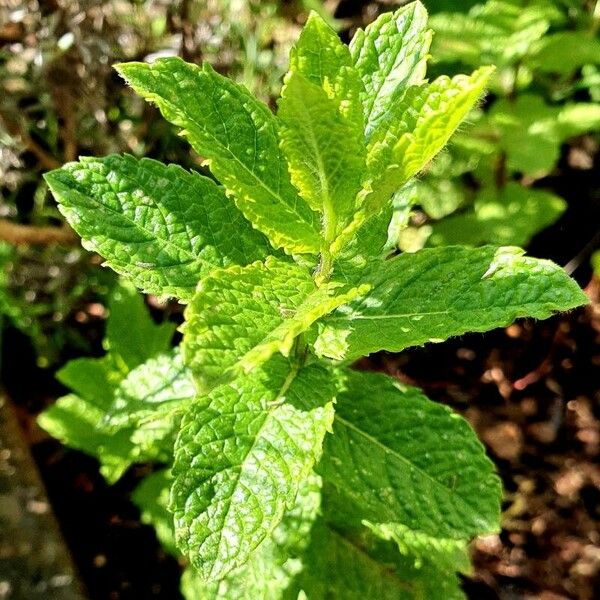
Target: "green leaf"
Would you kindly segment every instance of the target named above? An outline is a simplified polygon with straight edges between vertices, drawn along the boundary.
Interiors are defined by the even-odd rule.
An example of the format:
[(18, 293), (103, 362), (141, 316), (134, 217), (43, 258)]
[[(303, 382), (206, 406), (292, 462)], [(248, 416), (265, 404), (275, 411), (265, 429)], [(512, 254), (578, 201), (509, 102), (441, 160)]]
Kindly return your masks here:
[(534, 55), (529, 59), (528, 63), (533, 69), (542, 73), (556, 73), (567, 76), (583, 66), (589, 64), (600, 64), (600, 41), (585, 31), (561, 31), (543, 37), (536, 45)]
[(310, 545), (304, 557), (305, 567), (290, 587), (290, 597), (304, 597), (310, 600), (424, 600), (459, 600), (464, 598), (456, 578), (431, 568), (417, 568), (388, 552), (383, 554), (376, 549), (365, 547), (363, 539), (350, 537), (319, 520), (313, 529)]
[(335, 89), (340, 80), (340, 75), (345, 68), (352, 68), (352, 60), (349, 49), (340, 39), (337, 33), (316, 12), (311, 11), (306, 23), (302, 30), (298, 39), (290, 51), (290, 72), (300, 74), (309, 81), (328, 92), (328, 97), (336, 97)]
[(192, 371), (200, 390), (206, 390), (225, 379), (238, 369), (248, 372), (265, 361), (278, 350), (287, 356), (297, 336), (306, 330), (318, 319), (366, 290), (367, 286), (351, 288), (332, 281), (317, 288), (308, 270), (295, 264), (270, 257), (263, 263), (255, 263), (244, 268), (235, 267), (215, 273), (201, 282), (196, 295), (186, 310), (185, 317), (183, 351), (185, 361)]
[(322, 516), (333, 529), (344, 532), (347, 537), (369, 540), (371, 546), (388, 547), (395, 556), (399, 551), (402, 556), (402, 563), (418, 569), (430, 566), (453, 577), (457, 572), (470, 574), (472, 570), (468, 549), (468, 540), (434, 537), (395, 522), (391, 524), (387, 523), (372, 523), (364, 518), (364, 507), (353, 500), (342, 490), (327, 482), (323, 484)]
[[(587, 298), (577, 285), (562, 269), (551, 262), (523, 256), (522, 249), (486, 247), (473, 249), (449, 246), (436, 249), (425, 249), (413, 254), (403, 254), (390, 260), (379, 262), (366, 269), (362, 281), (372, 286), (367, 298), (353, 301), (323, 319), (321, 341), (317, 340), (317, 346), (324, 355), (339, 358), (353, 359), (383, 349), (395, 352), (431, 341), (440, 341), (470, 331), (484, 331), (508, 325), (519, 317), (547, 318), (557, 311), (569, 310), (587, 303)], [(335, 352), (329, 352), (326, 347), (335, 340)]]
[(427, 214), (429, 216), (434, 219), (441, 219), (451, 214), (464, 204), (466, 193), (460, 180), (450, 179), (439, 179), (432, 177), (416, 182), (416, 194), (418, 198), (418, 203)]
[(535, 234), (555, 222), (566, 209), (566, 202), (561, 198), (548, 192), (524, 187), (514, 182), (510, 182), (500, 191), (485, 189), (475, 198), (474, 211), (450, 217), (432, 225), (432, 233), (428, 241), (428, 245), (437, 246), (455, 244), (475, 246), (487, 243), (510, 244), (521, 246), (527, 245)]
[(489, 113), (488, 120), (492, 128), (492, 134), (498, 137), (499, 150), (506, 154), (508, 169), (512, 172), (524, 173), (538, 179), (552, 170), (560, 157), (560, 146), (566, 140), (572, 137), (600, 129), (600, 107), (592, 103), (571, 103), (561, 106), (548, 105), (541, 96), (530, 94), (522, 94), (513, 101), (502, 99), (495, 102)]
[(502, 72), (511, 72), (515, 65), (525, 62), (535, 50), (536, 42), (544, 37), (551, 24), (564, 25), (565, 17), (562, 9), (553, 2), (515, 2), (511, 0), (494, 0), (473, 7), (466, 15), (459, 12), (442, 13), (432, 16), (429, 23), (435, 33), (432, 46), (432, 57), (435, 62), (459, 63), (475, 66), (486, 64), (495, 64), (499, 69), (497, 80), (491, 84), (505, 94), (510, 91), (510, 82), (507, 86), (502, 80)]
[(287, 507), (292, 505), (302, 481), (308, 477), (314, 464), (320, 457), (323, 438), (333, 419), (334, 379), (327, 369), (318, 365), (311, 365), (300, 369), (278, 355), (262, 368), (220, 387), (198, 401), (185, 415), (176, 445), (173, 472), (175, 479), (171, 499), (171, 509), (175, 516), (177, 542), (204, 580), (211, 581), (221, 579), (229, 572), (247, 561), (251, 553), (278, 525)]
[(318, 514), (320, 506), (320, 478), (313, 474), (301, 483), (294, 506), (284, 514), (282, 521), (274, 530), (269, 538), (265, 539), (251, 555), (247, 563), (235, 570), (222, 580), (208, 583), (191, 567), (184, 572), (182, 580), (182, 594), (189, 600), (275, 600), (288, 598), (286, 591), (292, 579), (302, 567), (302, 555), (310, 539), (310, 530)]
[(115, 390), (127, 371), (122, 365), (117, 364), (113, 356), (105, 356), (100, 358), (82, 358), (71, 360), (57, 372), (56, 376), (59, 381), (92, 404), (100, 408), (104, 408), (110, 405)]
[(395, 193), (392, 199), (381, 211), (366, 217), (364, 221), (357, 219), (348, 229), (344, 235), (354, 227), (355, 229), (351, 237), (341, 251), (338, 243), (344, 241), (341, 235), (332, 247), (335, 256), (333, 276), (347, 282), (351, 282), (359, 280), (368, 264), (375, 259), (383, 259), (396, 249), (399, 232), (407, 226), (412, 207), (417, 199), (415, 182), (409, 182)]
[(403, 556), (412, 557), (415, 561), (415, 566), (418, 568), (424, 564), (432, 564), (441, 571), (452, 573), (461, 572), (469, 575), (472, 571), (466, 540), (460, 540), (436, 537), (428, 535), (397, 523), (389, 524), (390, 523), (376, 524), (365, 521), (365, 526), (381, 539), (394, 542)]
[(498, 138), (499, 151), (506, 153), (506, 163), (509, 171), (524, 173), (533, 177), (540, 177), (550, 172), (558, 160), (560, 153), (560, 142), (556, 127), (560, 108), (546, 104), (541, 96), (529, 94), (521, 94), (513, 101), (501, 99), (494, 103), (488, 115), (488, 119)]
[(168, 470), (162, 470), (151, 474), (143, 479), (131, 496), (134, 503), (140, 511), (142, 523), (150, 525), (155, 529), (157, 537), (162, 547), (170, 554), (176, 557), (179, 555), (175, 542), (173, 518), (167, 507), (169, 502), (170, 489), (172, 482), (172, 478)]
[(160, 295), (171, 295), (184, 301), (190, 298), (199, 279), (214, 269), (232, 264), (246, 264), (269, 255), (269, 246), (265, 238), (253, 229), (226, 196), (224, 191), (211, 180), (194, 172), (189, 172), (176, 165), (168, 165), (146, 158), (140, 160), (128, 155), (112, 155), (105, 158), (84, 158), (44, 175), (58, 202), (61, 212), (83, 240), (83, 245), (89, 250), (97, 252), (106, 259), (106, 264), (122, 275), (131, 279), (143, 291)]
[(281, 146), (288, 162), (291, 178), (301, 195), (313, 209), (323, 213), (323, 238), (329, 243), (337, 236), (352, 217), (356, 209), (356, 199), (366, 167), (366, 151), (361, 123), (354, 123), (340, 112), (339, 102), (328, 97), (326, 91), (292, 70), (286, 81), (279, 104), (279, 117), (281, 121)]
[[(136, 462), (147, 461), (168, 461), (172, 453), (173, 439), (176, 421), (171, 414), (157, 416), (148, 423), (143, 422), (132, 409), (140, 410), (140, 404), (153, 402), (160, 390), (149, 390), (159, 376), (144, 389), (144, 381), (140, 374), (147, 372), (148, 366), (136, 367), (148, 359), (169, 348), (175, 325), (167, 322), (157, 326), (153, 321), (142, 298), (130, 283), (121, 281), (113, 289), (108, 303), (109, 313), (104, 344), (108, 353), (99, 359), (78, 359), (71, 361), (56, 374), (60, 382), (77, 392), (61, 398), (38, 417), (40, 426), (67, 445), (96, 457), (101, 463), (101, 473), (111, 483), (119, 479), (128, 467)], [(111, 422), (110, 415), (115, 394), (131, 370), (131, 380), (139, 382), (137, 405), (131, 399), (130, 413), (120, 414), (118, 422)], [(131, 389), (126, 382), (124, 390)]]
[(114, 399), (106, 417), (106, 424), (118, 429), (127, 426), (139, 427), (141, 423), (160, 420), (183, 408), (195, 398), (196, 391), (189, 369), (184, 365), (179, 347), (167, 353), (159, 354), (130, 371), (115, 390)]
[(364, 92), (364, 86), (358, 72), (354, 67), (349, 48), (340, 39), (337, 33), (315, 12), (311, 12), (298, 40), (290, 51), (290, 70), (288, 76), (294, 72), (324, 90), (328, 98), (335, 101), (341, 114), (362, 134), (364, 127), (362, 99)]
[(166, 321), (157, 325), (152, 318), (142, 296), (138, 293), (133, 285), (126, 281), (119, 281), (112, 291), (108, 305), (109, 313), (103, 346), (116, 362), (121, 364), (125, 373), (157, 354), (169, 350), (176, 324)]
[(556, 128), (558, 137), (562, 141), (575, 136), (594, 131), (600, 130), (600, 105), (597, 103), (572, 103), (562, 106), (557, 118)]
[(66, 445), (98, 458), (101, 464), (100, 473), (111, 483), (116, 482), (130, 465), (136, 461), (132, 458), (135, 453), (135, 449), (129, 437), (129, 432), (120, 432), (116, 434), (102, 427), (105, 412), (100, 408), (74, 394), (70, 394), (60, 398), (51, 406), (38, 416), (37, 422), (43, 429)]
[(56, 373), (57, 379), (87, 401), (104, 410), (111, 404), (114, 393), (119, 384), (129, 371), (156, 354), (168, 350), (176, 324), (167, 322), (157, 325), (152, 319), (142, 297), (131, 284), (125, 281), (119, 281), (111, 292), (108, 303), (109, 312), (103, 344), (108, 354), (100, 358), (81, 358), (70, 361)]
[(215, 176), (233, 196), (238, 207), (251, 222), (268, 237), (275, 247), (281, 247), (290, 253), (317, 253), (320, 249), (319, 218), (299, 196), (290, 181), (286, 164), (278, 144), (276, 117), (243, 87), (218, 74), (207, 64), (199, 67), (176, 58), (163, 58), (150, 65), (141, 63), (125, 63), (115, 67), (138, 94), (157, 105), (166, 119), (183, 129), (182, 133), (201, 156), (205, 158)]
[(376, 127), (379, 120), (390, 111), (408, 87), (422, 83), (425, 76), (426, 62), (431, 40), (431, 31), (427, 29), (427, 11), (421, 2), (413, 2), (396, 11), (385, 13), (363, 30), (359, 29), (354, 36), (350, 44), (350, 49), (354, 63), (362, 78), (365, 89), (363, 96), (367, 140)]
[(482, 67), (469, 76), (461, 75), (450, 78), (443, 76), (428, 84), (410, 88), (401, 99), (392, 106), (371, 136), (368, 147), (368, 168), (370, 175), (365, 204), (368, 210), (378, 210), (390, 197), (397, 190), (429, 163), (443, 147), (480, 97), (493, 70), (489, 67)]
[(348, 389), (338, 395), (332, 435), (326, 437), (322, 460), (317, 470), (325, 479), (344, 492), (362, 512), (362, 519), (390, 532), (397, 542), (407, 535), (407, 528), (434, 538), (467, 539), (479, 534), (495, 531), (499, 528), (501, 485), (483, 448), (467, 422), (448, 408), (430, 401), (415, 388), (402, 388), (387, 376), (371, 373), (349, 372)]

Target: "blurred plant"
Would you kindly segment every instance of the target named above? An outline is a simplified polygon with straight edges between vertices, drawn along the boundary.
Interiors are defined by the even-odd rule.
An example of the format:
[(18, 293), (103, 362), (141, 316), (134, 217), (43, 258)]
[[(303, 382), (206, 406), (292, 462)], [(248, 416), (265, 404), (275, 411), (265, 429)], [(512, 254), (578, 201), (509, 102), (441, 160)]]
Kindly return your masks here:
[[(473, 111), (470, 126), (457, 135), (447, 153), (431, 165), (426, 176), (415, 184), (412, 201), (421, 208), (413, 214), (411, 226), (402, 233), (399, 244), (402, 249), (413, 251), (425, 245), (504, 243), (526, 245), (535, 234), (557, 220), (566, 208), (566, 202), (552, 193), (531, 186), (554, 171), (561, 155), (561, 145), (577, 136), (600, 130), (597, 67), (600, 63), (599, 12), (597, 4), (567, 0), (490, 0), (465, 12), (442, 12), (431, 17), (431, 25), (435, 32), (431, 51), (433, 67), (446, 72), (493, 63), (497, 69), (490, 86), (492, 92), (484, 108)], [(582, 169), (591, 168), (593, 161), (583, 146), (571, 152), (569, 164)]]
[(126, 151), (200, 168), (200, 157), (193, 155), (163, 119), (156, 119), (156, 111), (124, 88), (109, 66), (121, 60), (151, 60), (157, 56), (180, 55), (191, 61), (204, 60), (241, 81), (265, 100), (277, 94), (291, 44), (299, 29), (295, 19), (303, 9), (302, 5), (289, 7), (288, 14), (281, 14), (279, 2), (250, 0), (55, 0), (5, 0), (0, 7), (0, 240), (15, 247), (2, 246), (0, 293), (0, 314), (32, 338), (42, 365), (55, 361), (65, 341), (80, 339), (75, 329), (65, 322), (83, 295), (104, 294), (103, 276), (96, 273), (98, 262), (73, 247), (75, 237), (56, 209), (39, 174), (74, 159), (81, 154), (103, 154)]
[[(135, 430), (130, 426), (115, 429), (114, 422), (108, 423), (104, 417), (113, 404), (117, 390), (127, 389), (128, 376), (139, 377), (141, 372), (135, 368), (158, 354), (168, 352), (176, 325), (167, 321), (156, 325), (145, 307), (143, 299), (129, 282), (119, 282), (111, 292), (108, 303), (108, 316), (103, 344), (106, 354), (99, 358), (81, 358), (70, 361), (57, 374), (57, 378), (73, 392), (60, 398), (39, 417), (39, 424), (53, 436), (75, 448), (97, 457), (101, 465), (100, 471), (109, 482), (115, 482), (132, 463), (144, 461), (164, 461), (170, 459), (173, 440), (164, 441), (160, 435), (148, 428), (140, 427)], [(165, 371), (163, 384), (174, 385)], [(139, 379), (135, 394), (141, 393)], [(159, 394), (161, 385), (152, 392)], [(191, 387), (185, 391), (188, 395), (193, 391)], [(126, 329), (129, 335), (122, 335)]]

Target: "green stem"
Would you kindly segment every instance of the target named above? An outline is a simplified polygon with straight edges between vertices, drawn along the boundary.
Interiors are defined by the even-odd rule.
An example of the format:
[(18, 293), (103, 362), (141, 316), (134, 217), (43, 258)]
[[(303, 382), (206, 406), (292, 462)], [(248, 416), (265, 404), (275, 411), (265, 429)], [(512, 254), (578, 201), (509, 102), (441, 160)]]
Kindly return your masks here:
[(323, 232), (324, 242), (321, 249), (320, 262), (314, 277), (317, 287), (328, 281), (331, 275), (333, 264), (333, 258), (331, 254), (330, 248), (336, 234), (336, 224), (335, 213), (328, 199), (325, 199), (323, 207)]

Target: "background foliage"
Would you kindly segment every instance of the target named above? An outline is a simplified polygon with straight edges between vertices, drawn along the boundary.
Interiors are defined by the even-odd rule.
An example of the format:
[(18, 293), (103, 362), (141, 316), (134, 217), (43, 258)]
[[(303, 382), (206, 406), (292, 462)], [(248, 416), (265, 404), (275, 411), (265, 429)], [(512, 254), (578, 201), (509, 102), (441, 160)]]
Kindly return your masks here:
[[(197, 159), (152, 108), (126, 90), (109, 65), (114, 62), (177, 54), (191, 61), (209, 61), (219, 72), (232, 76), (270, 103), (278, 92), (291, 43), (297, 36), (308, 8), (318, 8), (347, 40), (349, 33), (397, 4), (386, 2), (300, 2), (202, 1), (27, 2), (8, 0), (0, 9), (0, 239), (0, 311), (5, 332), (4, 353), (14, 346), (16, 327), (32, 340), (38, 365), (58, 368), (71, 356), (102, 354), (108, 302), (121, 289), (108, 269), (100, 269), (98, 258), (80, 249), (70, 231), (65, 228), (41, 178), (43, 172), (79, 155), (102, 155), (117, 151), (143, 155), (204, 171)], [(600, 84), (598, 38), (598, 11), (593, 2), (559, 0), (460, 2), (448, 0), (428, 3), (435, 31), (432, 74), (458, 72), (489, 63), (499, 66), (491, 92), (450, 146), (415, 185), (411, 226), (398, 241), (399, 249), (410, 251), (426, 245), (495, 243), (527, 245), (537, 233), (576, 210), (575, 202), (599, 204), (597, 182), (585, 198), (567, 197), (557, 180), (567, 172), (586, 175), (597, 165)], [(587, 284), (588, 260), (598, 242), (588, 224), (564, 261)], [(179, 307), (148, 298), (155, 319), (179, 321)], [(39, 244), (14, 244), (20, 239), (43, 241)], [(9, 227), (15, 224), (28, 226), (26, 231)]]

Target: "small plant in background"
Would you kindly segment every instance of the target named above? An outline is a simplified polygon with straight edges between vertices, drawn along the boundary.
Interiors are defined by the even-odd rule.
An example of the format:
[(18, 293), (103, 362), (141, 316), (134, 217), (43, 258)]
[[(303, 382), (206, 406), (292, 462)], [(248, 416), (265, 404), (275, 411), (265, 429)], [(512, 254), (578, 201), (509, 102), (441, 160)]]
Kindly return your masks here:
[[(577, 136), (600, 130), (597, 66), (600, 62), (600, 40), (597, 36), (600, 14), (594, 3), (509, 0), (490, 0), (472, 7), (468, 12), (442, 12), (431, 17), (430, 24), (435, 33), (431, 49), (433, 69), (445, 72), (489, 64), (497, 66), (490, 82), (491, 98), (484, 110), (477, 109), (468, 117), (469, 125), (455, 137), (449, 151), (430, 166), (425, 177), (415, 184), (412, 200), (421, 208), (413, 216), (413, 224), (400, 235), (400, 247), (406, 250), (457, 243), (475, 246), (487, 243), (526, 245), (535, 234), (557, 220), (566, 208), (566, 202), (554, 194), (532, 185), (556, 170), (562, 143)], [(574, 162), (578, 168), (591, 168), (591, 159), (581, 147)], [(465, 10), (457, 3), (456, 11)]]
[(187, 303), (181, 347), (168, 351), (171, 326), (151, 324), (128, 286), (120, 287), (110, 309), (105, 358), (69, 364), (59, 377), (76, 392), (40, 417), (42, 425), (66, 442), (98, 456), (110, 481), (134, 461), (157, 461), (168, 467), (145, 480), (134, 496), (146, 521), (154, 523), (166, 548), (190, 560), (181, 587), (188, 598), (399, 598), (462, 598), (457, 573), (469, 573), (467, 545), (474, 536), (499, 530), (500, 482), (470, 426), (458, 414), (384, 375), (349, 369), (355, 358), (381, 350), (396, 351), (472, 331), (486, 331), (525, 316), (540, 318), (585, 304), (587, 298), (559, 267), (547, 261), (530, 258), (517, 248), (450, 246), (391, 256), (396, 232), (407, 224), (414, 178), (442, 148), (482, 94), (493, 70), (484, 66), (472, 74), (424, 80), (430, 39), (425, 8), (417, 2), (382, 16), (345, 45), (319, 16), (312, 14), (292, 51), (276, 116), (242, 86), (216, 73), (209, 65), (196, 66), (175, 58), (116, 66), (136, 92), (154, 104), (185, 136), (219, 182), (175, 165), (124, 155), (80, 159), (46, 175), (64, 216), (89, 248), (143, 291)]
[(40, 366), (56, 365), (64, 349), (70, 345), (89, 353), (90, 347), (72, 316), (85, 312), (90, 300), (103, 302), (112, 282), (98, 275), (97, 263), (79, 248), (75, 248), (76, 237), (50, 201), (40, 172), (55, 168), (81, 154), (104, 154), (127, 151), (137, 156), (149, 155), (189, 167), (199, 162), (149, 105), (123, 88), (111, 67), (115, 61), (144, 60), (151, 56), (180, 55), (192, 61), (201, 58), (240, 81), (266, 101), (278, 93), (290, 46), (300, 29), (291, 15), (282, 16), (278, 2), (215, 0), (208, 2), (197, 0), (160, 0), (89, 2), (78, 1), (43, 3), (31, 0), (0, 5), (0, 241), (11, 245), (1, 250), (0, 313), (3, 327), (17, 327), (31, 339)]

